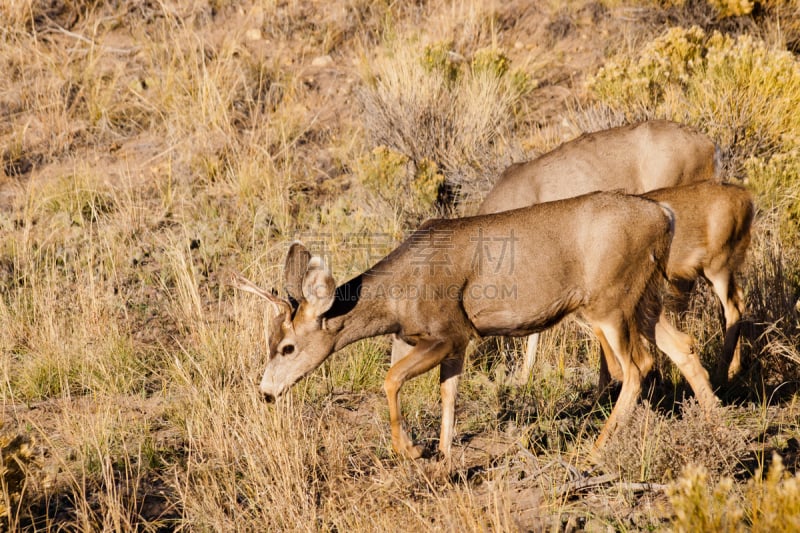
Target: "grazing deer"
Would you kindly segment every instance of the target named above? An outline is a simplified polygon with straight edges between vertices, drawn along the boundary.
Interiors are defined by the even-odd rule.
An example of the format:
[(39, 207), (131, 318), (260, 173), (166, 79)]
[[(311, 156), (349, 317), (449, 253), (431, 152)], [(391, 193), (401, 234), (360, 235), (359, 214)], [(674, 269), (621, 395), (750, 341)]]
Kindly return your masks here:
[(558, 147), (530, 161), (513, 164), (504, 171), (479, 207), (478, 215), (510, 210), (534, 204), (567, 198), (595, 191), (621, 190), (629, 194), (639, 194), (655, 189), (702, 181), (717, 179), (719, 174), (719, 151), (714, 142), (704, 134), (681, 124), (664, 120), (653, 120), (585, 134)]
[(622, 375), (622, 391), (594, 446), (600, 447), (612, 431), (628, 417), (638, 397), (642, 378), (654, 363), (641, 338), (653, 341), (680, 367), (703, 406), (715, 405), (717, 400), (696, 354), (691, 352), (691, 339), (671, 326), (661, 312), (660, 291), (673, 230), (670, 210), (648, 199), (605, 192), (500, 213), (459, 219), (428, 221), (386, 257), (365, 272), (337, 287), (323, 259), (311, 255), (300, 242), (291, 245), (284, 270), (288, 299), (280, 298), (235, 274), (232, 285), (266, 299), (269, 316), (267, 333), (269, 358), (259, 389), (267, 399), (275, 399), (334, 353), (359, 339), (393, 333), (411, 348), (390, 367), (383, 384), (388, 400), (393, 450), (406, 457), (419, 458), (423, 450), (404, 431), (398, 393), (406, 381), (439, 366), (442, 404), (442, 420), (438, 450), (449, 458), (454, 428), (455, 399), (467, 344), (473, 336), (499, 335), (522, 336), (550, 327), (567, 315), (578, 311), (589, 322), (616, 359)]
[[(719, 151), (714, 142), (704, 134), (681, 124), (664, 120), (653, 120), (585, 134), (531, 161), (514, 164), (505, 170), (479, 207), (478, 214), (496, 213), (535, 204), (572, 197), (594, 191), (620, 190), (629, 194), (639, 194), (655, 189), (719, 178)], [(526, 381), (534, 364), (539, 338), (538, 332), (529, 337), (522, 369), (517, 377)], [(409, 349), (396, 339), (392, 351), (392, 360), (399, 358)]]
[[(722, 307), (724, 318), (723, 350), (715, 368), (715, 382), (723, 383), (737, 375), (741, 367), (739, 336), (744, 304), (742, 289), (736, 283), (735, 274), (743, 262), (750, 242), (750, 231), (754, 213), (752, 197), (746, 189), (736, 185), (711, 182), (703, 182), (678, 187), (659, 189), (641, 195), (670, 207), (675, 215), (675, 230), (666, 269), (671, 290), (682, 298), (686, 298), (696, 279), (701, 276), (709, 282)], [(609, 369), (615, 379), (622, 379), (621, 370), (612, 358), (601, 358), (600, 387), (607, 385)]]

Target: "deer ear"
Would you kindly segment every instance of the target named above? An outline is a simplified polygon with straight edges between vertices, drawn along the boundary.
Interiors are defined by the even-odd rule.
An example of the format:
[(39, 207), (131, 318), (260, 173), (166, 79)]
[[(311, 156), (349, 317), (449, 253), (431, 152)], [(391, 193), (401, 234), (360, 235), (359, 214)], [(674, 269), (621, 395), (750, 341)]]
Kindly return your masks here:
[(301, 242), (295, 241), (290, 247), (286, 260), (284, 269), (285, 281), (285, 289), (290, 298), (296, 302), (302, 301), (303, 297), (303, 282), (304, 276), (308, 269), (311, 254)]
[(330, 271), (321, 258), (316, 256), (311, 258), (308, 264), (308, 269), (303, 278), (302, 287), (303, 297), (310, 307), (310, 311), (317, 317), (322, 315), (329, 310), (334, 301), (336, 288), (335, 283)]

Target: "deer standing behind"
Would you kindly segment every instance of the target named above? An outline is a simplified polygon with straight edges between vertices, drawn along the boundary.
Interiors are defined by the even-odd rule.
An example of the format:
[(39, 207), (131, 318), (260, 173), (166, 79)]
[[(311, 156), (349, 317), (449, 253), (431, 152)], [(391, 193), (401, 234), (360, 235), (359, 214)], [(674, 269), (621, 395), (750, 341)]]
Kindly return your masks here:
[[(496, 213), (530, 205), (562, 199), (600, 190), (620, 190), (630, 194), (640, 194), (651, 190), (708, 180), (717, 180), (719, 173), (719, 150), (708, 136), (685, 125), (665, 120), (652, 120), (582, 135), (531, 161), (511, 165), (501, 175), (480, 206), (477, 214)], [(522, 369), (518, 373), (518, 379), (526, 381), (535, 362), (539, 333), (529, 336)], [(400, 358), (409, 349), (395, 338), (392, 359)], [(607, 373), (601, 375), (600, 383), (603, 388), (608, 380)]]
[(472, 337), (491, 335), (524, 336), (550, 327), (572, 312), (579, 312), (591, 325), (618, 364), (622, 379), (621, 393), (594, 446), (600, 447), (617, 425), (624, 423), (638, 399), (642, 379), (654, 363), (641, 338), (654, 342), (676, 363), (705, 407), (717, 404), (704, 369), (691, 349), (691, 339), (666, 322), (661, 311), (660, 295), (673, 229), (672, 211), (650, 200), (618, 193), (596, 193), (511, 211), (459, 219), (428, 221), (375, 266), (338, 287), (322, 259), (312, 255), (298, 242), (289, 247), (285, 270), (288, 299), (280, 298), (235, 274), (232, 285), (266, 299), (268, 361), (259, 389), (268, 400), (279, 396), (335, 352), (360, 339), (394, 333), (409, 349), (390, 367), (384, 382), (389, 408), (393, 448), (401, 455), (417, 459), (423, 453), (403, 429), (399, 392), (406, 381), (439, 366), (443, 413), (438, 450), (448, 458), (453, 436), (457, 387), (467, 345)]
[[(744, 300), (742, 288), (737, 284), (735, 276), (744, 261), (750, 238), (754, 207), (751, 194), (743, 187), (726, 183), (702, 182), (676, 187), (659, 189), (641, 195), (670, 207), (675, 215), (675, 230), (666, 270), (671, 290), (681, 299), (687, 298), (697, 278), (702, 276), (709, 282), (722, 307), (723, 315), (723, 348), (714, 370), (715, 382), (723, 383), (737, 375), (741, 369), (740, 320), (744, 311)], [(612, 374), (615, 379), (622, 379), (618, 368)], [(603, 373), (601, 361), (601, 383), (608, 378)], [(610, 358), (603, 358), (602, 362), (614, 363)]]
[(567, 198), (595, 191), (621, 190), (628, 194), (639, 194), (656, 189), (701, 181), (714, 180), (719, 177), (719, 150), (708, 136), (685, 125), (665, 120), (652, 120), (584, 134), (530, 161), (513, 164), (502, 173), (479, 207), (478, 214), (496, 213), (539, 203)]

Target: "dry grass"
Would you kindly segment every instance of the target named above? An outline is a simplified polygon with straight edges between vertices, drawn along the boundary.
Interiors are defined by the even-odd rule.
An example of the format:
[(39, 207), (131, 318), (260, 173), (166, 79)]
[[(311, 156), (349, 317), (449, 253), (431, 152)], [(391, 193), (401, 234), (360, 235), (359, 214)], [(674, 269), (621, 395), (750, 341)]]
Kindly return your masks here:
[(498, 173), (497, 161), (508, 161), (510, 131), (513, 125), (513, 112), (530, 86), (528, 75), (521, 71), (509, 71), (509, 60), (499, 48), (485, 48), (473, 51), (456, 51), (454, 42), (440, 42), (426, 44), (413, 40), (396, 44), (367, 72), (367, 83), (360, 96), (368, 141), (374, 145), (385, 145), (408, 156), (417, 169), (425, 160), (437, 162), (442, 168), (451, 186), (470, 193), (482, 175)]
[(680, 472), (675, 472), (675, 466), (689, 464), (703, 467), (710, 481), (718, 481), (723, 475), (731, 477), (740, 472), (742, 459), (746, 454), (748, 441), (753, 438), (739, 424), (741, 415), (729, 408), (710, 413), (705, 411), (693, 400), (683, 403), (679, 418), (670, 419), (654, 410), (646, 403), (638, 407), (630, 423), (614, 435), (608, 447), (603, 450), (604, 462), (609, 469), (620, 474), (621, 478), (630, 481), (667, 482), (675, 479)]
[[(738, 116), (712, 107), (727, 87), (757, 83), (759, 71), (739, 62), (730, 80), (705, 69), (649, 107), (622, 106), (589, 90), (586, 79), (664, 33), (662, 23), (677, 20), (675, 7), (662, 2), (414, 3), (257, 1), (85, 2), (25, 0), (0, 3), (0, 163), (0, 394), (3, 410), (0, 514), (8, 530), (47, 531), (298, 530), (321, 531), (502, 531), (588, 528), (656, 529), (701, 523), (697, 502), (742, 507), (741, 525), (769, 524), (777, 501), (788, 510), (798, 499), (787, 473), (761, 475), (775, 450), (783, 456), (783, 473), (797, 471), (800, 261), (797, 236), (796, 114), (785, 111), (797, 95), (791, 76), (765, 78), (758, 95), (742, 90)], [(599, 354), (591, 336), (579, 322), (568, 321), (543, 335), (537, 372), (523, 387), (509, 380), (522, 354), (519, 341), (486, 340), (475, 348), (460, 388), (454, 463), (400, 461), (391, 451), (382, 379), (388, 366), (387, 339), (363, 341), (335, 355), (274, 407), (260, 402), (256, 386), (264, 365), (262, 308), (220, 284), (219, 273), (232, 266), (265, 286), (281, 287), (281, 263), (289, 241), (299, 237), (330, 261), (337, 279), (344, 280), (383, 257), (421, 219), (445, 208), (452, 214), (468, 212), (505, 164), (551, 149), (568, 138), (640, 116), (681, 116), (721, 140), (759, 202), (758, 224), (743, 278), (748, 300), (744, 373), (724, 395), (732, 404), (723, 424), (672, 404), (683, 400), (684, 382), (665, 362), (653, 387), (654, 409), (644, 405), (610, 451), (603, 471), (589, 471), (583, 460), (610, 406), (594, 389)], [(798, 68), (796, 58), (786, 54), (800, 25), (792, 7), (776, 2), (757, 15), (696, 23), (737, 32), (728, 42), (784, 74)], [(440, 415), (437, 376), (432, 372), (407, 384), (403, 403), (410, 431), (430, 451), (435, 450)], [(711, 361), (721, 342), (714, 300), (702, 289), (681, 324), (697, 338), (704, 358)], [(635, 484), (676, 480), (669, 499), (660, 487)], [(703, 465), (707, 474), (678, 476), (689, 463)], [(694, 3), (682, 17), (710, 12)]]

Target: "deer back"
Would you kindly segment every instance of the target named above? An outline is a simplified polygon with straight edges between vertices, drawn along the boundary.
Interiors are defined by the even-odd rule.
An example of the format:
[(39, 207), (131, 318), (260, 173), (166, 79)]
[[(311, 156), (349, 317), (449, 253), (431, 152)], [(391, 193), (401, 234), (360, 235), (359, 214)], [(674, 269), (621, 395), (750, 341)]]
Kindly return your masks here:
[[(397, 318), (401, 337), (412, 340), (418, 336), (455, 330), (482, 335), (524, 335), (547, 328), (575, 310), (601, 314), (617, 306), (631, 310), (658, 268), (664, 269), (672, 235), (671, 214), (655, 202), (618, 193), (604, 192), (536, 205), (511, 211), (459, 219), (429, 221), (373, 270), (375, 279), (391, 272), (383, 281), (396, 287), (388, 304)], [(381, 292), (388, 294), (392, 291), (383, 286)]]
[(663, 120), (654, 120), (585, 134), (531, 161), (511, 165), (500, 177), (479, 208), (481, 214), (503, 211), (537, 203), (561, 199), (599, 190), (621, 190), (632, 195), (655, 189), (717, 178), (719, 153), (713, 141), (704, 134), (681, 124)]

